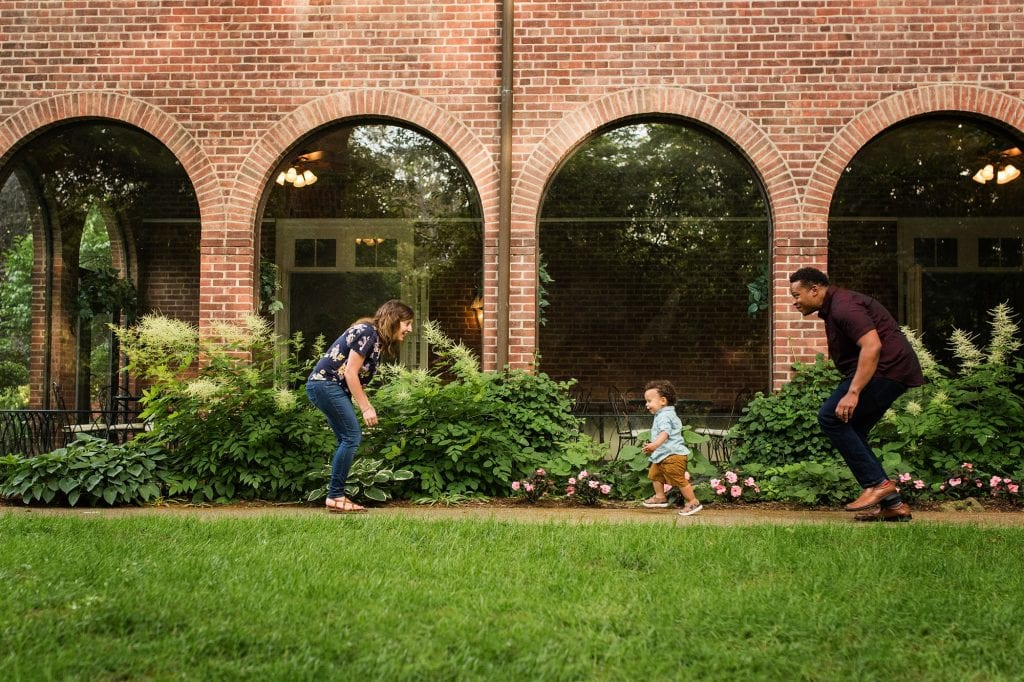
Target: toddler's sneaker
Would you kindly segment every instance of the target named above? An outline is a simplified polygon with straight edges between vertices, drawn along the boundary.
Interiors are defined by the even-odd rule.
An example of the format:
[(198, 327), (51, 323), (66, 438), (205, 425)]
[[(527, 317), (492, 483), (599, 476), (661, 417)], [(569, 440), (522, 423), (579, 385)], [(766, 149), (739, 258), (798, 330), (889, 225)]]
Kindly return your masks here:
[(703, 508), (701, 504), (699, 502), (691, 504), (687, 504), (677, 513), (681, 516), (689, 516), (700, 512)]

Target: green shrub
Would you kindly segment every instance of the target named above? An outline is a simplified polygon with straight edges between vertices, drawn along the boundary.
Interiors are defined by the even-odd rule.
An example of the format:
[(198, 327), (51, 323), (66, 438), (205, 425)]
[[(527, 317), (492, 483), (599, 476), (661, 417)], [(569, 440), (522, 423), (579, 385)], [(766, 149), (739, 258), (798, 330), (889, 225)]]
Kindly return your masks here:
[(424, 330), (439, 360), (429, 372), (392, 366), (381, 370), (382, 384), (372, 392), (371, 399), (378, 413), (379, 426), (366, 432), (360, 452), (398, 463), (414, 472), (421, 490), (433, 497), (449, 494), (479, 494), (507, 497), (511, 482), (542, 468), (554, 475), (565, 476), (600, 456), (592, 441), (579, 433), (579, 422), (571, 413), (567, 382), (556, 382), (544, 374), (513, 370), (502, 372), (481, 372), (476, 357), (465, 347), (446, 338), (435, 325), (428, 323)]
[[(143, 394), (143, 417), (152, 421), (153, 429), (138, 439), (161, 446), (167, 450), (168, 495), (191, 495), (194, 502), (246, 499), (299, 500), (322, 481), (323, 463), (337, 445), (320, 412), (315, 409), (301, 392), (286, 388), (288, 382), (304, 378), (306, 370), (296, 360), (302, 339), (292, 339), (284, 352), (277, 353), (278, 340), (266, 321), (254, 316), (239, 324), (224, 324), (213, 330), (213, 340), (200, 339), (196, 330), (187, 324), (157, 316), (146, 316), (138, 325), (118, 332), (131, 371), (151, 384)], [(197, 356), (205, 360), (198, 368), (191, 367)]]
[(117, 445), (102, 439), (81, 435), (78, 439), (62, 449), (33, 457), (8, 456), (3, 469), (5, 477), (0, 492), (3, 497), (19, 498), (25, 503), (40, 502), (75, 506), (81, 502), (90, 505), (140, 504), (161, 497), (160, 469), (165, 458), (161, 448), (132, 441), (125, 445)]
[(753, 465), (747, 469), (747, 473), (755, 476), (761, 490), (762, 499), (769, 501), (777, 501), (810, 505), (838, 505), (847, 502), (860, 493), (860, 488), (846, 464), (841, 458), (835, 457), (818, 460), (814, 459), (775, 466), (767, 466), (762, 469)]
[(965, 462), (990, 475), (1009, 476), (1019, 470), (1024, 452), (1024, 360), (1019, 355), (1018, 326), (1006, 305), (1000, 305), (991, 311), (992, 340), (987, 349), (978, 349), (964, 333), (956, 330), (949, 341), (959, 364), (955, 372), (937, 365), (910, 330), (905, 330), (917, 350), (929, 381), (924, 387), (911, 390), (899, 400), (873, 432), (882, 454), (897, 453), (917, 472), (931, 478), (943, 478)]
[(813, 364), (795, 363), (793, 379), (774, 394), (757, 394), (744, 410), (730, 434), (738, 442), (732, 453), (732, 461), (737, 464), (758, 463), (769, 465), (779, 465), (811, 459), (825, 459), (837, 454), (828, 439), (822, 434), (816, 415), (821, 405), (831, 394), (842, 378), (832, 363), (819, 354)]

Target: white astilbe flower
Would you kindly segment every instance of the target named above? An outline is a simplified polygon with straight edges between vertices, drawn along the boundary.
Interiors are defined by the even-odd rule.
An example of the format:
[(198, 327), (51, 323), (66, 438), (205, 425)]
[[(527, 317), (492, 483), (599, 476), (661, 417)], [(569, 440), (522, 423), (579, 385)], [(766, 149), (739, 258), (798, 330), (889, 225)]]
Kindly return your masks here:
[(278, 412), (289, 412), (295, 409), (297, 403), (295, 393), (284, 387), (276, 389), (274, 396), (274, 401), (277, 408)]
[(1002, 364), (1021, 347), (1021, 343), (1017, 336), (1019, 325), (1013, 320), (1009, 306), (1004, 302), (995, 307), (990, 313), (992, 317), (991, 325), (993, 333), (992, 340), (989, 346), (989, 353), (988, 358), (991, 363)]
[(910, 327), (904, 325), (901, 329), (911, 345), (918, 359), (921, 366), (923, 375), (930, 381), (934, 381), (941, 377), (942, 372), (941, 367), (936, 361), (930, 352), (924, 345), (919, 335)]
[(479, 362), (475, 354), (462, 343), (455, 343), (442, 332), (436, 321), (430, 320), (423, 325), (423, 336), (434, 349), (437, 354), (448, 359), (454, 374), (460, 378), (469, 380), (477, 377), (480, 373)]
[(184, 392), (187, 396), (204, 403), (214, 403), (220, 401), (222, 388), (218, 383), (206, 378), (198, 378), (188, 382), (185, 387)]
[(905, 408), (907, 413), (913, 416), (917, 416), (921, 414), (923, 410), (921, 406), (918, 402), (914, 401), (908, 401)]
[(199, 350), (199, 341), (198, 328), (186, 322), (155, 314), (144, 315), (134, 326), (124, 329), (112, 328), (121, 343), (122, 351), (129, 359), (133, 370), (144, 376), (156, 376), (174, 372), (190, 364), (197, 357)]
[(949, 396), (945, 391), (941, 390), (936, 390), (931, 397), (931, 404), (938, 406), (943, 406), (949, 404)]
[(960, 361), (962, 369), (967, 370), (972, 369), (980, 365), (984, 359), (984, 354), (974, 345), (972, 336), (960, 329), (954, 329), (950, 339), (950, 346), (956, 358)]

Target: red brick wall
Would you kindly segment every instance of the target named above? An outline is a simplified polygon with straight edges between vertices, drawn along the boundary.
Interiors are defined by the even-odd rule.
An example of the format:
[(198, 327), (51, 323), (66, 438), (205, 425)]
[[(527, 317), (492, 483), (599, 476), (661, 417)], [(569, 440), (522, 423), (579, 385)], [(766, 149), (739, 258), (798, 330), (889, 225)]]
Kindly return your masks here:
[[(942, 2), (863, 2), (858, 0), (541, 2), (520, 0), (515, 6), (515, 103), (509, 360), (517, 367), (531, 362), (536, 343), (534, 282), (537, 219), (545, 184), (573, 148), (601, 126), (632, 116), (661, 112), (693, 119), (720, 132), (746, 154), (765, 185), (773, 220), (775, 299), (771, 344), (774, 383), (785, 377), (792, 358), (810, 358), (824, 346), (818, 324), (800, 319), (789, 307), (787, 274), (801, 265), (826, 265), (828, 204), (841, 171), (861, 146), (886, 127), (917, 114), (940, 111), (975, 113), (1024, 130), (1023, 81), (1024, 6), (1017, 0), (949, 0)], [(245, 313), (253, 307), (254, 233), (262, 192), (275, 165), (296, 141), (317, 127), (345, 117), (378, 116), (409, 122), (435, 135), (463, 161), (480, 194), (485, 224), (486, 362), (494, 366), (496, 342), (500, 48), (500, 3), (475, 1), (251, 2), (247, 3), (0, 0), (0, 162), (44, 126), (75, 117), (107, 117), (134, 124), (159, 138), (181, 161), (196, 189), (201, 214), (199, 312), (200, 324)]]

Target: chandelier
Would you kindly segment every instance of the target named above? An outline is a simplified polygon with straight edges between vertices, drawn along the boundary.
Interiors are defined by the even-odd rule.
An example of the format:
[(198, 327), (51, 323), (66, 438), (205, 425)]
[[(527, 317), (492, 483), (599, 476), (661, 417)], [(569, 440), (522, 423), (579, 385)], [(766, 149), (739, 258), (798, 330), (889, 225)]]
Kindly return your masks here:
[(1007, 160), (1022, 155), (1021, 148), (1013, 147), (999, 153), (993, 163), (987, 163), (972, 176), (972, 180), (982, 185), (994, 179), (998, 185), (1006, 184), (1020, 177), (1021, 171), (1014, 165)]

